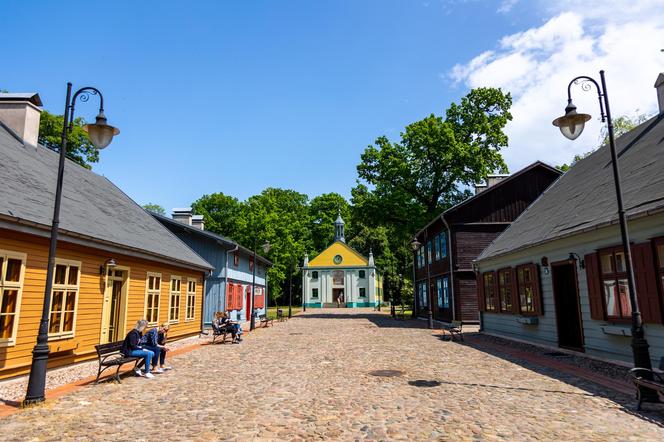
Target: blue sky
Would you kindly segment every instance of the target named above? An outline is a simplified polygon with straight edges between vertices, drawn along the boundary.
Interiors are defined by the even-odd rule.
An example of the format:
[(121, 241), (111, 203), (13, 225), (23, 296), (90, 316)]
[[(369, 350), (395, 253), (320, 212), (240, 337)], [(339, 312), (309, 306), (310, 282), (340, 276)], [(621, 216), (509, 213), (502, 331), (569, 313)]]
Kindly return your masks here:
[[(543, 8), (541, 2), (459, 0), (443, 1), (348, 0), (344, 1), (88, 2), (9, 1), (3, 4), (0, 25), (1, 40), (14, 42), (3, 47), (0, 87), (15, 92), (39, 92), (48, 111), (62, 114), (66, 81), (72, 81), (75, 87), (92, 85), (103, 91), (108, 122), (121, 128), (121, 134), (104, 152), (93, 170), (109, 178), (139, 203), (156, 202), (168, 209), (186, 206), (202, 195), (219, 191), (244, 199), (269, 186), (291, 188), (312, 196), (333, 191), (349, 196), (356, 179), (356, 166), (365, 147), (383, 133), (394, 140), (406, 124), (444, 109), (479, 81), (465, 66), (486, 51), (494, 51), (492, 61), (510, 51), (500, 39), (537, 28), (562, 12)], [(96, 104), (77, 104), (77, 115), (93, 119)], [(511, 159), (515, 166), (527, 161)], [(558, 96), (555, 106), (565, 107)]]

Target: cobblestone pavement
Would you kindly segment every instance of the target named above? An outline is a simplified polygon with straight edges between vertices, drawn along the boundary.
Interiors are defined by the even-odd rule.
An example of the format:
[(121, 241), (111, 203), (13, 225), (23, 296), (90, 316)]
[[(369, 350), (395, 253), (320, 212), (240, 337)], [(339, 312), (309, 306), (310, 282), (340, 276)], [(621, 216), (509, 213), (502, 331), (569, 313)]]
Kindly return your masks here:
[[(472, 346), (442, 340), (418, 321), (399, 321), (367, 311), (317, 310), (251, 334), (241, 345), (210, 345), (173, 358), (175, 369), (152, 380), (130, 377), (121, 384), (109, 383), (89, 386), (42, 406), (22, 411), (0, 421), (2, 440), (114, 439), (119, 440), (289, 440), (293, 439), (368, 440), (555, 440), (559, 441), (664, 440), (664, 429), (656, 419), (664, 414), (661, 410), (642, 415), (634, 415), (632, 399), (568, 378), (530, 366), (481, 351)], [(368, 373), (374, 370), (399, 370), (402, 376), (378, 377)]]

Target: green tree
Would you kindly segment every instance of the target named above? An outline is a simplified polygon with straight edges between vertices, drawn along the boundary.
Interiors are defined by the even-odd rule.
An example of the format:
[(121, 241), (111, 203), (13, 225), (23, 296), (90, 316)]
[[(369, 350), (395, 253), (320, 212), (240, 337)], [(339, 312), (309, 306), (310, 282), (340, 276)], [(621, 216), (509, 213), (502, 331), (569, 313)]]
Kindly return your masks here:
[[(633, 118), (627, 115), (624, 115), (614, 119), (613, 118), (614, 133), (614, 137), (617, 138), (632, 130), (649, 119), (650, 117), (645, 114), (639, 114), (638, 109)], [(566, 173), (574, 164), (592, 154), (596, 149), (592, 150), (584, 153), (575, 155), (572, 162), (569, 164), (564, 164), (556, 166), (556, 168)], [(598, 148), (609, 143), (607, 126), (603, 126), (600, 133), (601, 144)]]
[(353, 235), (352, 224), (351, 207), (347, 200), (341, 195), (336, 193), (326, 193), (318, 196), (312, 199), (309, 206), (310, 217), (311, 223), (310, 228), (313, 246), (312, 253), (319, 253), (331, 244), (334, 238), (334, 223), (340, 211), (345, 224), (345, 234), (347, 239)]
[[(73, 161), (88, 169), (91, 169), (91, 163), (95, 163), (99, 161), (99, 152), (91, 142), (83, 127), (86, 123), (84, 119), (79, 117), (73, 120), (72, 130), (68, 132), (67, 139), (67, 157)], [(61, 144), (62, 134), (64, 119), (62, 115), (55, 115), (43, 110), (40, 119), (39, 137), (38, 138), (39, 143), (52, 150), (59, 151)]]
[(142, 206), (142, 207), (147, 210), (151, 212), (153, 212), (157, 214), (163, 215), (167, 214), (165, 210), (161, 205), (153, 203), (148, 203)]
[(236, 198), (220, 193), (214, 193), (210, 195), (205, 195), (200, 198), (191, 205), (193, 212), (204, 217), (206, 229), (221, 235), (235, 239), (242, 234), (242, 227), (246, 225), (246, 206)]

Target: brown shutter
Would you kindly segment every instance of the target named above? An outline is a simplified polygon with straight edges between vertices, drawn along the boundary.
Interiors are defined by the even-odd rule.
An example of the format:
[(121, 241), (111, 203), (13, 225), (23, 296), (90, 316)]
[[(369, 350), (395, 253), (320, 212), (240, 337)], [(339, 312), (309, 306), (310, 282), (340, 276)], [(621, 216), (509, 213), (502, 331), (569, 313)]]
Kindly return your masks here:
[(534, 305), (536, 316), (544, 316), (543, 307), (543, 301), (542, 297), (539, 270), (539, 266), (536, 264), (529, 264), (533, 286)]
[(480, 311), (486, 311), (485, 301), (484, 297), (484, 293), (483, 274), (479, 273), (477, 275), (477, 288), (478, 302), (478, 306)]
[(606, 320), (603, 304), (603, 299), (600, 281), (600, 273), (598, 255), (597, 253), (592, 253), (584, 256), (584, 260), (586, 269), (587, 289), (588, 294), (591, 318), (599, 320)]
[(510, 268), (510, 277), (511, 285), (510, 289), (511, 293), (512, 309), (513, 314), (520, 314), (519, 299), (518, 289), (517, 282), (517, 273), (515, 268)]
[(650, 243), (632, 245), (633, 262), (638, 306), (641, 313), (643, 322), (650, 323), (662, 323), (661, 305), (658, 290), (658, 280), (656, 272), (653, 251)]

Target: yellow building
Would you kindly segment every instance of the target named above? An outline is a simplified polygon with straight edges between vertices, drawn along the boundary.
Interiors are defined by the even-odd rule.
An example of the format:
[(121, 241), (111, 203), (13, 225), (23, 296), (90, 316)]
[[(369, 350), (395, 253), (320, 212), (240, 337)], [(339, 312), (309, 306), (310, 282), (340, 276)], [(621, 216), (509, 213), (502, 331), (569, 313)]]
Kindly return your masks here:
[[(139, 319), (147, 319), (151, 325), (167, 322), (171, 324), (169, 340), (197, 334), (201, 329), (204, 281), (211, 266), (108, 180), (68, 160), (65, 169), (59, 237), (49, 311), (49, 368), (97, 357), (94, 345), (121, 340)], [(0, 254), (0, 378), (28, 373), (42, 313), (48, 257), (50, 229), (58, 166), (58, 154), (36, 143), (41, 102), (37, 94), (0, 94)]]
[(345, 243), (344, 222), (340, 215), (335, 222), (335, 236), (333, 244), (310, 261), (306, 255), (303, 267), (303, 302), (308, 307), (335, 307), (339, 305), (346, 307), (365, 307), (376, 306), (382, 296), (382, 285), (376, 269), (372, 252), (367, 259)]

